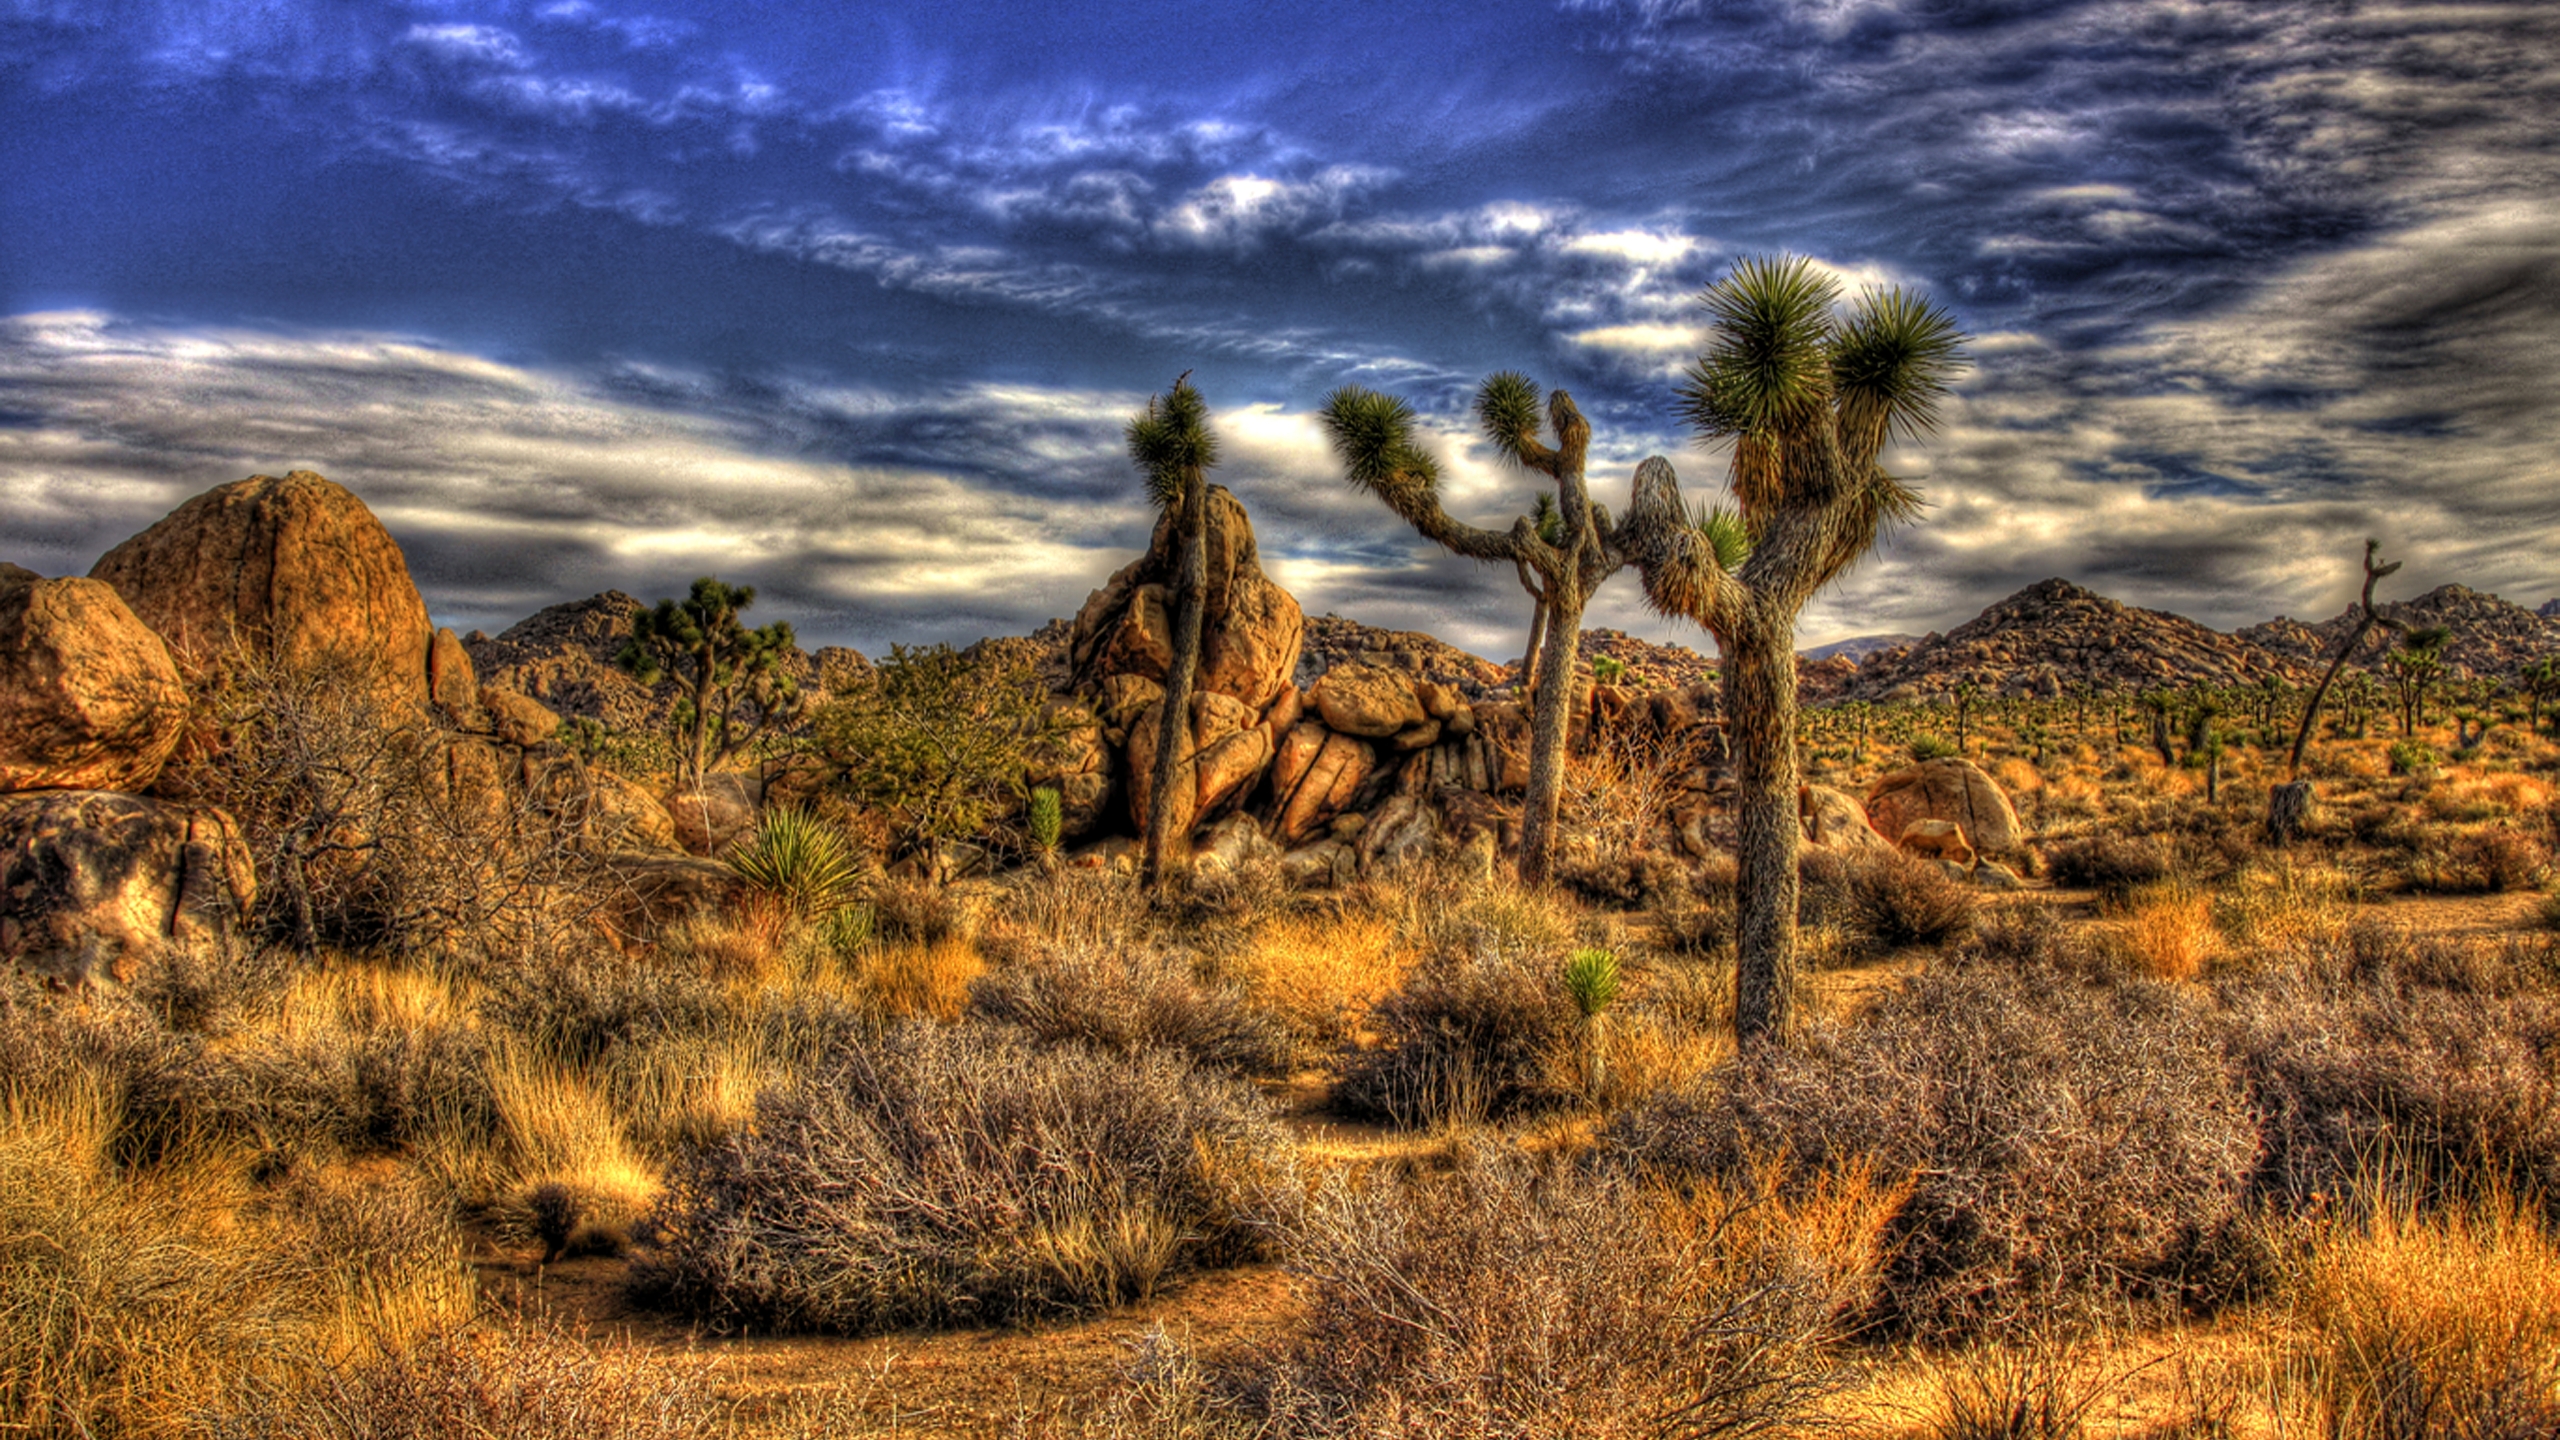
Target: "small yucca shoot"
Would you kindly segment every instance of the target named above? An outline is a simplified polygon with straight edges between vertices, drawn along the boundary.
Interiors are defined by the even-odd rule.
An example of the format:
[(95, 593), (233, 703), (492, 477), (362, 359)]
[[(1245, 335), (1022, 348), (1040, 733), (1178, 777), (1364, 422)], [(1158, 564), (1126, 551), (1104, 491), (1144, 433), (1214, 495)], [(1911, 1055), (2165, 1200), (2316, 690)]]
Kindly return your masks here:
[(861, 867), (853, 844), (840, 828), (799, 807), (778, 806), (763, 812), (756, 829), (738, 841), (726, 858), (727, 865), (746, 887), (776, 900), (801, 915), (824, 916), (835, 914), (854, 899), (861, 883)]
[(1036, 850), (1044, 856), (1054, 854), (1062, 839), (1063, 814), (1060, 794), (1056, 789), (1044, 786), (1033, 789), (1029, 797), (1028, 826), (1030, 837)]
[(1584, 948), (1573, 951), (1564, 968), (1563, 977), (1568, 994), (1586, 1019), (1596, 1019), (1616, 998), (1620, 979), (1618, 965), (1613, 952), (1598, 948)]

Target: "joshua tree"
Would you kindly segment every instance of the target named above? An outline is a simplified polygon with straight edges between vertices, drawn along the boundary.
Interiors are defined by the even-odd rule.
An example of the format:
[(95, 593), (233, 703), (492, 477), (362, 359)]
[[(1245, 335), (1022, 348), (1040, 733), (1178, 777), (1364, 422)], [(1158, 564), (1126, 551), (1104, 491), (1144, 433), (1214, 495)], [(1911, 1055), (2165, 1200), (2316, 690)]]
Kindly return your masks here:
[(649, 686), (672, 675), (681, 693), (673, 718), (681, 783), (698, 787), (704, 776), (798, 714), (797, 684), (778, 664), (794, 645), (793, 627), (784, 620), (750, 631), (737, 617), (756, 600), (753, 586), (731, 586), (707, 575), (694, 581), (686, 600), (662, 599), (654, 609), (634, 614), (630, 638), (615, 658), (621, 667)]
[(1329, 396), (1322, 418), (1350, 482), (1379, 496), (1421, 534), (1455, 553), (1481, 561), (1510, 563), (1537, 577), (1545, 630), (1533, 676), (1531, 753), (1518, 862), (1521, 880), (1532, 885), (1545, 883), (1560, 799), (1564, 752), (1583, 613), (1593, 589), (1621, 566), (1609, 543), (1609, 516), (1589, 499), (1583, 472), (1591, 431), (1568, 394), (1559, 390), (1544, 398), (1551, 445), (1540, 435), (1540, 389), (1523, 375), (1504, 371), (1484, 381), (1475, 408), (1484, 433), (1506, 458), (1553, 481), (1558, 496), (1555, 538), (1542, 537), (1539, 523), (1526, 515), (1515, 517), (1508, 530), (1482, 529), (1450, 518), (1438, 498), (1438, 462), (1413, 439), (1411, 407), (1393, 397), (1346, 385)]
[(1703, 296), (1717, 333), (1682, 387), (1685, 416), (1704, 439), (1733, 442), (1730, 483), (1750, 549), (1744, 563), (1729, 566), (1681, 502), (1673, 468), (1657, 456), (1639, 465), (1628, 517), (1614, 534), (1622, 555), (1641, 571), (1648, 600), (1660, 612), (1692, 618), (1717, 639), (1723, 656), (1724, 705), (1736, 767), (1739, 888), (1736, 1030), (1745, 1042), (1781, 1039), (1790, 1031), (1797, 966), (1799, 786), (1795, 746), (1795, 622), (1807, 600), (1873, 547), (1886, 525), (1917, 517), (1921, 498), (1879, 464), (1888, 438), (1929, 431), (1964, 340), (1946, 311), (1900, 289), (1867, 292), (1842, 313), (1838, 285), (1802, 259), (1744, 260)]
[[(1532, 624), (1518, 675), (1518, 686), (1524, 696), (1532, 689), (1542, 647), (1548, 630), (1550, 614), (1547, 595), (1526, 560), (1520, 558), (1515, 564), (1520, 583), (1533, 600)], [(1562, 519), (1552, 494), (1542, 490), (1535, 495), (1530, 514), (1537, 534), (1547, 545), (1556, 546), (1562, 542)]]
[(2445, 626), (2428, 626), (2405, 632), (2401, 645), (2384, 656), (2389, 669), (2388, 679), (2399, 715), (2401, 733), (2404, 738), (2414, 738), (2417, 727), (2424, 722), (2427, 702), (2443, 674), (2443, 651), (2451, 631)]
[(2560, 698), (2560, 656), (2546, 656), (2523, 667), (2517, 679), (2528, 703), (2528, 733), (2540, 733), (2540, 717), (2544, 707), (2555, 698)]
[(1160, 887), (1187, 871), (1191, 806), (1177, 803), (1177, 785), (1195, 782), (1191, 772), (1192, 701), (1202, 648), (1206, 583), (1207, 470), (1218, 462), (1218, 446), (1202, 396), (1189, 383), (1187, 370), (1164, 396), (1151, 398), (1145, 412), (1129, 421), (1124, 432), (1130, 456), (1145, 477), (1152, 499), (1175, 516), (1177, 559), (1172, 643), (1159, 718), (1146, 826), (1143, 870), (1149, 884)]

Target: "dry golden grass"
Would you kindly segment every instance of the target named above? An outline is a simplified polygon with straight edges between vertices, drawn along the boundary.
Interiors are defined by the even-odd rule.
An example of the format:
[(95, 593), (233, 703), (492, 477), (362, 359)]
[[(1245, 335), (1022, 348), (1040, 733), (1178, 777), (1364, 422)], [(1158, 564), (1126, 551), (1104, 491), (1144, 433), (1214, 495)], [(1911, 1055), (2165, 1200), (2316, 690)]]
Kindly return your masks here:
[(1375, 913), (1356, 912), (1339, 914), (1281, 914), (1257, 925), (1235, 969), (1254, 1006), (1277, 1018), (1295, 1039), (1312, 1046), (1335, 1046), (1350, 1040), (1369, 1011), (1399, 985), (1416, 958), (1390, 918)]
[(216, 1150), (184, 1151), (141, 1173), (121, 1171), (107, 1159), (106, 1143), (118, 1120), (105, 1087), (73, 1085), (46, 1094), (15, 1090), (0, 1098), (0, 1432), (74, 1436), (151, 1437), (200, 1434), (206, 1417), (451, 1323), (468, 1307), (468, 1284), (445, 1216), (410, 1188), (337, 1177), (304, 1177), (259, 1203), (242, 1155)]
[(521, 1236), (532, 1236), (540, 1225), (535, 1196), (547, 1187), (557, 1187), (575, 1210), (571, 1225), (584, 1245), (611, 1248), (641, 1218), (660, 1190), (659, 1174), (634, 1145), (610, 1096), (587, 1078), (543, 1056), (510, 1046), (500, 1048), (490, 1057), (489, 1080), (503, 1147), (504, 1190), (498, 1207), (502, 1223)]
[(2229, 876), (2211, 897), (2215, 920), (2236, 957), (2259, 965), (2276, 958), (2298, 958), (2343, 935), (2351, 917), (2352, 904), (2364, 896), (2364, 885), (2352, 871), (2341, 865), (2281, 853), (2252, 860)]
[(2496, 1437), (2546, 1435), (2560, 1428), (2560, 1245), (2542, 1219), (2510, 1197), (2494, 1196), (2471, 1210), (2425, 1214), (2387, 1203), (2361, 1222), (2342, 1223), (2311, 1248), (2294, 1278), (2287, 1321), (2293, 1341), (2285, 1374), (2287, 1406), (2338, 1440), (2427, 1435)]
[(2140, 887), (2127, 902), (2116, 937), (2130, 966), (2140, 973), (2156, 979), (2186, 981), (2197, 978), (2220, 951), (2220, 936), (2215, 926), (2209, 893), (2175, 881)]
[(853, 986), (867, 1011), (887, 1019), (929, 1018), (947, 1023), (957, 1021), (969, 1005), (970, 983), (988, 969), (984, 957), (970, 941), (953, 935), (930, 943), (894, 942), (866, 947), (853, 962)]

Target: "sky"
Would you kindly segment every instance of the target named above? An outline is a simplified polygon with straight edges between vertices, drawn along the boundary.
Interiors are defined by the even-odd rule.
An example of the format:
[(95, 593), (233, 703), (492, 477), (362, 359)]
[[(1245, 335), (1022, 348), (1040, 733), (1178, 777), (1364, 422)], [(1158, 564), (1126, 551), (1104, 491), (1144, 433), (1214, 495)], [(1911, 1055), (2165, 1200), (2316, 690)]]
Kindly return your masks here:
[[(1153, 518), (1120, 427), (1186, 370), (1207, 399), (1267, 567), (1306, 607), (1515, 654), (1529, 607), (1512, 573), (1443, 556), (1342, 480), (1313, 417), (1330, 389), (1351, 382), (1406, 397), (1446, 463), (1451, 510), (1499, 524), (1535, 492), (1475, 436), (1467, 402), (1485, 374), (1511, 368), (1572, 394), (1594, 425), (1593, 493), (1622, 509), (1635, 462), (1662, 453), (1697, 498), (1720, 491), (1726, 460), (1681, 430), (1675, 386), (1705, 340), (1697, 294), (1740, 256), (1801, 254), (1857, 287), (1899, 283), (1944, 303), (1975, 340), (1940, 431), (1888, 455), (1932, 506), (1807, 608), (1801, 642), (1946, 628), (2047, 575), (2219, 626), (2331, 614), (2351, 599), (2365, 535), (2405, 562), (2405, 594), (2454, 581), (2538, 605), (2560, 578), (2560, 4), (2279, 0), (1648, 0), (801, 5), (723, 0), (0, 0), (0, 559), (70, 575), (192, 494), (251, 474), (315, 468), (360, 494), (397, 537), (438, 622), (487, 629), (612, 586), (652, 599), (707, 573), (759, 587), (751, 620), (790, 619), (806, 643), (960, 642), (1061, 617), (1143, 545)], [(1630, 574), (1601, 589), (1589, 621), (1711, 649), (1689, 623), (1647, 615)]]

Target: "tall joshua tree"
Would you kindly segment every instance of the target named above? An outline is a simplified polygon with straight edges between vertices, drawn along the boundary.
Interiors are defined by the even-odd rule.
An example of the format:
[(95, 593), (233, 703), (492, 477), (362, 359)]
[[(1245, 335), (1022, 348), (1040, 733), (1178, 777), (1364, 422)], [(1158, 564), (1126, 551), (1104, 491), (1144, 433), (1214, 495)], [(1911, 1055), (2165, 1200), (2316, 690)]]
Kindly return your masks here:
[(1531, 515), (1518, 515), (1506, 530), (1481, 529), (1448, 516), (1438, 494), (1438, 462), (1414, 440), (1412, 410), (1400, 399), (1356, 387), (1342, 387), (1329, 397), (1321, 417), (1351, 483), (1376, 495), (1427, 539), (1471, 560), (1513, 563), (1537, 598), (1543, 626), (1536, 639), (1529, 771), (1518, 864), (1521, 880), (1532, 885), (1545, 883), (1559, 806), (1565, 745), (1583, 612), (1593, 590), (1622, 564), (1610, 543), (1611, 527), (1606, 510), (1590, 502), (1584, 472), (1591, 430), (1567, 393), (1559, 390), (1544, 397), (1544, 434), (1540, 388), (1520, 373), (1502, 372), (1483, 381), (1474, 405), (1483, 433), (1508, 460), (1554, 482), (1556, 523), (1547, 534)]
[(1159, 718), (1146, 824), (1144, 871), (1149, 884), (1161, 887), (1173, 876), (1187, 873), (1190, 806), (1176, 804), (1178, 784), (1197, 781), (1186, 767), (1191, 758), (1191, 711), (1203, 641), (1206, 570), (1207, 470), (1217, 462), (1218, 447), (1203, 398), (1189, 383), (1187, 370), (1165, 395), (1151, 398), (1145, 412), (1129, 421), (1124, 432), (1128, 449), (1158, 507), (1174, 514), (1177, 551), (1172, 643)]
[(1661, 613), (1691, 617), (1718, 640), (1723, 657), (1724, 706), (1736, 770), (1739, 889), (1736, 1031), (1744, 1042), (1781, 1040), (1791, 1031), (1797, 970), (1799, 783), (1795, 747), (1795, 622), (1808, 600), (1872, 547), (1886, 526), (1916, 517), (1921, 498), (1878, 463), (1888, 439), (1930, 431), (1965, 338), (1944, 310), (1898, 288), (1867, 292), (1843, 310), (1838, 285), (1800, 258), (1746, 259), (1703, 295), (1716, 334), (1681, 386), (1684, 416), (1704, 439), (1733, 444), (1729, 483), (1751, 548), (1739, 567), (1723, 563), (1709, 534), (1682, 507), (1675, 473), (1659, 456), (1639, 465), (1628, 515), (1615, 534), (1618, 551), (1641, 572), (1648, 601)]

